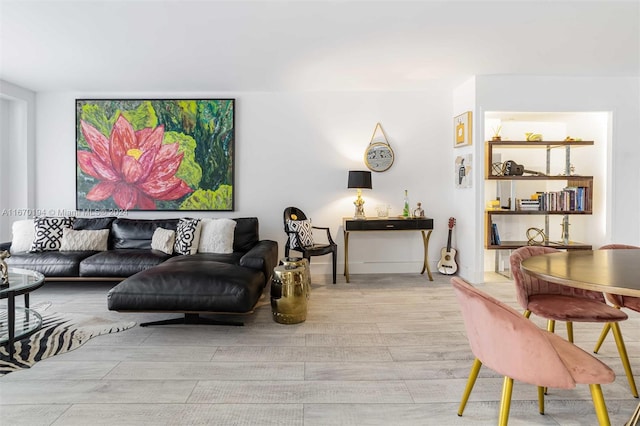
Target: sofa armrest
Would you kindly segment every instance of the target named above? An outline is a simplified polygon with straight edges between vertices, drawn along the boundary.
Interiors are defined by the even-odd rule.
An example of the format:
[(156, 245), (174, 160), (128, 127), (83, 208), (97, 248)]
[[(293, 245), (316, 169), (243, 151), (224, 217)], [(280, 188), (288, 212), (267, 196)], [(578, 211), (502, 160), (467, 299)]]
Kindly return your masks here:
[(4, 251), (5, 250), (9, 251), (12, 243), (10, 242), (0, 242), (0, 251)]
[(265, 277), (265, 280), (269, 280), (278, 261), (278, 244), (276, 241), (268, 240), (261, 240), (242, 257), (239, 262), (241, 266), (262, 271)]

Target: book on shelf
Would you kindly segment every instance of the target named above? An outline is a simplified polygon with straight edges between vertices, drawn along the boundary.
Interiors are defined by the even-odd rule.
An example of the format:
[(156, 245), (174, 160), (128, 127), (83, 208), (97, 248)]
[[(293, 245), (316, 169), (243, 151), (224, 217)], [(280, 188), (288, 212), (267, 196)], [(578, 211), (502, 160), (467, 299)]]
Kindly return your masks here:
[(499, 245), (501, 244), (497, 225), (496, 223), (492, 223), (491, 228), (491, 244), (494, 245)]
[(541, 193), (538, 197), (541, 211), (559, 211), (576, 212), (591, 211), (590, 198), (591, 187), (564, 187), (561, 191), (557, 191)]
[(517, 199), (517, 210), (533, 210), (535, 211), (540, 210), (540, 201), (537, 199)]

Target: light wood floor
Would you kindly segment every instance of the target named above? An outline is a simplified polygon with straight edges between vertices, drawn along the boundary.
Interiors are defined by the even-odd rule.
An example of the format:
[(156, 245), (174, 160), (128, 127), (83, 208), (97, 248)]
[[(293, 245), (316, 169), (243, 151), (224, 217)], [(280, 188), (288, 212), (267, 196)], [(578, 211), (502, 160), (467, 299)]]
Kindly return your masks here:
[[(330, 284), (329, 277), (315, 276), (307, 321), (296, 325), (281, 325), (272, 321), (268, 289), (262, 304), (244, 327), (191, 325), (135, 328), (120, 333), (94, 338), (77, 350), (40, 362), (30, 369), (0, 377), (0, 425), (170, 425), (191, 424), (238, 425), (496, 425), (502, 379), (484, 368), (463, 417), (455, 415), (472, 360), (454, 295), (445, 276), (434, 274), (434, 283), (419, 274), (353, 275), (348, 285), (341, 276), (337, 285)], [(545, 416), (537, 414), (536, 387), (516, 382), (510, 418), (510, 425), (597, 425), (587, 385), (580, 385), (574, 390), (549, 390)], [(172, 315), (114, 313), (106, 309), (106, 293), (111, 284), (49, 283), (31, 295), (32, 303), (51, 301), (53, 311), (86, 313), (116, 320), (146, 321), (165, 318)], [(631, 396), (611, 335), (598, 356), (617, 372), (616, 382), (602, 386), (612, 424), (621, 426), (630, 416), (638, 401)], [(630, 320), (621, 325), (633, 367), (640, 374), (640, 314), (629, 313)], [(512, 282), (491, 277), (479, 287), (516, 308)], [(599, 325), (575, 324), (576, 343), (590, 352), (600, 331)], [(559, 334), (566, 336), (564, 326), (558, 325)]]

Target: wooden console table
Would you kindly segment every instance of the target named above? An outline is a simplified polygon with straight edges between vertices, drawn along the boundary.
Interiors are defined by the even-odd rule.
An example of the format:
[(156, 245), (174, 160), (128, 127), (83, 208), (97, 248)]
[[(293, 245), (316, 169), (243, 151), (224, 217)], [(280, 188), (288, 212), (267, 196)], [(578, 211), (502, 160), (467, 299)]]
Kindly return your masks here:
[(349, 272), (348, 257), (349, 251), (348, 247), (349, 235), (352, 232), (369, 232), (373, 231), (377, 232), (384, 231), (420, 231), (423, 239), (424, 251), (423, 267), (421, 273), (428, 272), (429, 280), (433, 281), (432, 275), (428, 263), (428, 245), (430, 236), (433, 229), (433, 219), (429, 218), (411, 218), (407, 219), (401, 218), (382, 218), (372, 217), (361, 220), (357, 220), (352, 218), (343, 218), (344, 246), (344, 273), (347, 284), (349, 281)]

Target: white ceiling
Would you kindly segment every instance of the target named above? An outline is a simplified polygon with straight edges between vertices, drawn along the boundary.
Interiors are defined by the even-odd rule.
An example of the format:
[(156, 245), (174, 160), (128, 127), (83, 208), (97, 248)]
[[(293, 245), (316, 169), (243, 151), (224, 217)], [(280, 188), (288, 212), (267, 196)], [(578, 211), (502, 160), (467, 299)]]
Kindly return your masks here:
[(241, 1), (162, 1), (144, 0), (128, 1), (0, 0), (0, 79), (37, 91), (160, 91), (199, 92), (347, 90), (421, 90), (436, 80), (456, 84), (472, 75), (495, 74), (640, 76), (640, 1), (466, 1), (338, 1)]

